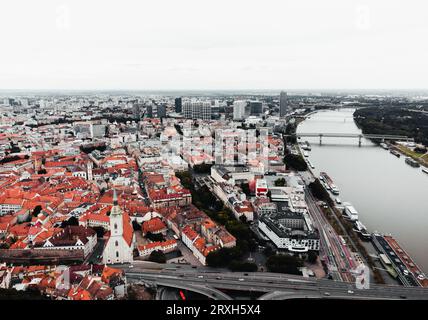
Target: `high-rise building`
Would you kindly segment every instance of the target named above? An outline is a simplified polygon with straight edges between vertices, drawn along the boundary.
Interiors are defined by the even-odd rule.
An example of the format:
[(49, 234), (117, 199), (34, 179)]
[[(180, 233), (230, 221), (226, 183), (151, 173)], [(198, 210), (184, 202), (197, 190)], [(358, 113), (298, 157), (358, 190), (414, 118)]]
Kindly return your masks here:
[(212, 111), (211, 109), (211, 105), (209, 102), (193, 101), (186, 101), (183, 105), (183, 113), (184, 117), (190, 119), (194, 119), (211, 120), (211, 115)]
[(182, 111), (185, 118), (190, 119), (192, 118), (192, 102), (188, 101), (185, 101), (182, 107)]
[(207, 102), (203, 102), (202, 105), (201, 109), (200, 118), (204, 120), (211, 120), (211, 116), (212, 110), (211, 104)]
[(157, 106), (157, 117), (160, 118), (166, 118), (166, 105), (162, 104), (162, 105)]
[(250, 101), (250, 111), (251, 115), (260, 115), (263, 111), (263, 109), (262, 102), (256, 101)]
[(136, 120), (140, 120), (141, 111), (140, 106), (139, 104), (134, 104), (133, 107), (133, 115)]
[(288, 104), (287, 93), (283, 91), (281, 91), (280, 96), (280, 117), (284, 117), (286, 115), (288, 107)]
[(233, 105), (233, 120), (243, 120), (245, 116), (245, 109), (247, 104), (246, 101), (235, 101)]
[(180, 97), (176, 98), (175, 99), (175, 112), (180, 113), (182, 112), (182, 98)]
[(148, 105), (146, 108), (146, 116), (149, 118), (153, 118), (153, 107), (152, 105)]

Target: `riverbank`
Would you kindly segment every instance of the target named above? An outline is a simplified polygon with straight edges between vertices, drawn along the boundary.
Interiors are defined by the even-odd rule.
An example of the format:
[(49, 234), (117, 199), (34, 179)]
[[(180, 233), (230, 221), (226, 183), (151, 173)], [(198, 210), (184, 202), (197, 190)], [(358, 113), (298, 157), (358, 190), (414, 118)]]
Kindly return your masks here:
[[(387, 234), (391, 233), (422, 268), (428, 271), (428, 257), (424, 243), (428, 243), (428, 235), (425, 231), (428, 227), (428, 218), (426, 211), (428, 200), (425, 193), (428, 188), (428, 180), (425, 174), (405, 164), (403, 159), (394, 156), (374, 144), (369, 140), (363, 138), (361, 148), (347, 139), (335, 138), (326, 138), (320, 146), (317, 138), (308, 138), (313, 150), (309, 153), (310, 162), (316, 167), (310, 170), (318, 177), (320, 171), (326, 171), (334, 180), (340, 191), (341, 202), (348, 201), (358, 210), (360, 220), (366, 226), (369, 231)], [(360, 134), (361, 130), (356, 125), (353, 119), (354, 110), (333, 110), (315, 114), (298, 125), (297, 132), (316, 133), (322, 132)]]
[(413, 150), (403, 145), (399, 144), (395, 144), (390, 146), (404, 155), (410, 157), (418, 162), (422, 165), (428, 168), (428, 153), (422, 154), (414, 152)]
[(414, 139), (416, 143), (422, 144), (426, 146), (428, 145), (428, 113), (414, 113), (415, 110), (393, 107), (367, 107), (355, 110), (353, 115), (354, 121), (364, 134), (378, 134), (403, 135)]

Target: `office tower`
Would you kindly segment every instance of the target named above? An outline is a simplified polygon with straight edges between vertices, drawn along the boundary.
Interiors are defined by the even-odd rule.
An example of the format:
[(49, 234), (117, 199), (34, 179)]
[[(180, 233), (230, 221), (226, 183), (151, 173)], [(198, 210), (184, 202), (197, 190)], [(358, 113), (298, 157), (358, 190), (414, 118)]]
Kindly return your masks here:
[(192, 118), (192, 102), (188, 101), (185, 101), (182, 107), (182, 111), (185, 118), (189, 119)]
[(211, 120), (211, 115), (212, 111), (211, 109), (211, 105), (209, 102), (191, 101), (186, 101), (183, 105), (183, 113), (184, 117), (190, 119), (194, 119)]
[(286, 115), (288, 107), (287, 93), (283, 91), (281, 91), (280, 96), (280, 117), (284, 117)]
[(153, 118), (153, 107), (152, 105), (148, 105), (146, 108), (146, 116), (149, 118)]
[(133, 115), (134, 119), (140, 120), (141, 111), (140, 106), (139, 104), (134, 104), (133, 107)]
[(262, 102), (256, 101), (250, 101), (250, 111), (251, 115), (260, 115), (263, 111)]
[(175, 112), (180, 113), (182, 112), (182, 98), (180, 97), (176, 98), (175, 99)]
[(245, 116), (245, 110), (247, 103), (244, 101), (235, 101), (233, 105), (233, 120), (243, 120)]
[(162, 104), (157, 107), (157, 117), (160, 118), (166, 118), (166, 105)]
[(212, 110), (211, 104), (208, 102), (203, 102), (201, 108), (200, 119), (205, 120), (211, 120), (211, 116)]

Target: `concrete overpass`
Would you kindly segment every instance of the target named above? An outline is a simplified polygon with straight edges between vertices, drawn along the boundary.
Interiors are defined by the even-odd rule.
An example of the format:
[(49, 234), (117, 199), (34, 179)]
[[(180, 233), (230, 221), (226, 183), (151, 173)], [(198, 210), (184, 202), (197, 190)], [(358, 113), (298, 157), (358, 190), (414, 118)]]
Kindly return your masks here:
[(221, 291), (211, 287), (200, 285), (193, 285), (185, 283), (170, 282), (167, 280), (157, 279), (159, 280), (151, 281), (153, 280), (147, 281), (141, 280), (137, 282), (146, 284), (152, 287), (159, 287), (157, 286), (176, 288), (190, 291), (198, 293), (203, 295), (211, 299), (216, 300), (234, 300), (230, 296)]
[(305, 278), (301, 276), (260, 272), (250, 273), (221, 272), (193, 269), (159, 270), (125, 270), (126, 275), (129, 282), (157, 283), (157, 285), (194, 291), (216, 300), (231, 299), (224, 291), (233, 290), (265, 293), (260, 299), (295, 299), (299, 298), (316, 299), (361, 299), (365, 300), (372, 299), (392, 300), (403, 299), (428, 300), (428, 289), (419, 287), (410, 287), (379, 285), (372, 284), (369, 289), (357, 289), (353, 283), (323, 279)]
[(319, 137), (320, 144), (322, 144), (322, 138), (349, 138), (358, 139), (360, 146), (363, 138), (370, 139), (378, 139), (384, 141), (384, 140), (399, 141), (404, 141), (409, 142), (415, 140), (406, 136), (398, 135), (393, 135), (371, 134), (360, 134), (338, 133), (298, 133), (291, 135), (285, 135), (288, 136), (294, 136), (298, 138), (305, 137)]

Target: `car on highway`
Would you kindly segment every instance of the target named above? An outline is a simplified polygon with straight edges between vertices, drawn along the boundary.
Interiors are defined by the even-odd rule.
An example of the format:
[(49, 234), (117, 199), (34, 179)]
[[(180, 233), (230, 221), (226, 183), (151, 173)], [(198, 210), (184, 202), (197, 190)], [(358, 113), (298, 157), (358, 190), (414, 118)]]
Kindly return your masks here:
[(199, 275), (198, 278), (200, 278), (200, 279), (204, 277), (201, 275)]
[(222, 278), (219, 276), (216, 277), (217, 280), (221, 280)]
[(244, 279), (243, 278), (239, 278), (238, 281), (244, 281)]
[(325, 297), (326, 296), (330, 296), (330, 293), (328, 292), (324, 292)]
[(133, 268), (134, 266), (133, 265), (129, 265), (129, 268)]
[(346, 291), (349, 293), (347, 294), (354, 294), (354, 291), (350, 290)]
[(408, 270), (403, 270), (403, 274), (407, 276), (408, 274), (409, 276), (409, 274)]

